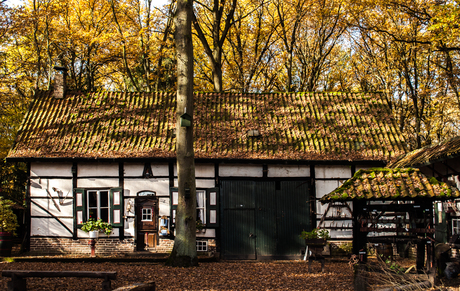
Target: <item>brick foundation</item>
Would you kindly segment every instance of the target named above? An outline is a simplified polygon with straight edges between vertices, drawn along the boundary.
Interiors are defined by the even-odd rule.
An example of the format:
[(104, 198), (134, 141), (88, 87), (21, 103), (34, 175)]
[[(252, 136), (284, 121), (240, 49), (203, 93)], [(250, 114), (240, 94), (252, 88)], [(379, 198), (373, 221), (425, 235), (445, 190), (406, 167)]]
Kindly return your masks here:
[[(30, 254), (37, 255), (60, 255), (64, 254), (83, 255), (91, 255), (90, 239), (82, 239), (74, 240), (70, 238), (36, 238), (32, 237), (30, 241)], [(119, 255), (131, 253), (136, 250), (134, 240), (134, 238), (128, 238), (121, 241), (117, 238), (101, 238), (97, 240), (95, 251), (96, 249), (96, 255)], [(171, 253), (174, 244), (174, 240), (164, 239), (160, 239), (159, 244), (154, 248), (149, 248), (148, 251), (152, 253)]]
[[(87, 255), (91, 254), (90, 239), (82, 239), (74, 240), (70, 238), (36, 238), (32, 237), (30, 241), (30, 253), (33, 254), (51, 255), (64, 254), (82, 254)], [(134, 248), (134, 238), (129, 238), (121, 241), (117, 238), (101, 238), (97, 240), (96, 247), (96, 255), (110, 255), (128, 253), (133, 252)]]

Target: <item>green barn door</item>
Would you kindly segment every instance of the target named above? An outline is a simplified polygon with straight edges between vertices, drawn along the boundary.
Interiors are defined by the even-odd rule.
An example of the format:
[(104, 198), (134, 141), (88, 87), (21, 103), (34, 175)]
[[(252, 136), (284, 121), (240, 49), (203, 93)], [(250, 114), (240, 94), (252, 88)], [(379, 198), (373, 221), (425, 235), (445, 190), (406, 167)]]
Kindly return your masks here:
[(276, 253), (277, 245), (277, 236), (276, 213), (276, 201), (275, 182), (271, 181), (267, 182), (255, 182), (255, 187), (254, 189), (256, 201), (255, 203), (256, 207), (255, 211), (256, 235), (256, 251), (257, 259), (268, 259)]
[(304, 243), (299, 237), (302, 230), (309, 229), (308, 185), (307, 181), (222, 181), (221, 188), (222, 226), (221, 230), (222, 254), (225, 259), (269, 259), (282, 258), (287, 259), (300, 258), (301, 252), (304, 248)]
[(250, 181), (223, 181), (221, 194), (222, 220), (222, 242), (223, 256), (228, 259), (256, 259), (255, 242), (255, 221), (254, 212), (255, 208), (254, 189), (254, 182)]
[(305, 243), (299, 236), (302, 231), (309, 229), (310, 223), (310, 219), (309, 214), (310, 210), (308, 201), (309, 201), (308, 183), (305, 181), (281, 181), (277, 188), (276, 203), (277, 207), (277, 211), (276, 215), (277, 219), (277, 233), (278, 241), (276, 253), (277, 258), (291, 259), (298, 258), (301, 253), (305, 248)]

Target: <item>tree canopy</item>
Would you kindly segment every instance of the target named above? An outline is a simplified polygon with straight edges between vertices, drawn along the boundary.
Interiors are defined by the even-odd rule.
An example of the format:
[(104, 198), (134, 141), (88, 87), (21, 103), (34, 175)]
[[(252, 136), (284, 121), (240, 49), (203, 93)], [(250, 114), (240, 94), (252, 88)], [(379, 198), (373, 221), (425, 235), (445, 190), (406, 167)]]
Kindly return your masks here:
[[(411, 149), (443, 141), (459, 133), (458, 115), (460, 110), (459, 75), (459, 25), (460, 1), (418, 0), (409, 2), (400, 0), (295, 0), (291, 1), (271, 0), (201, 0), (195, 2), (192, 28), (194, 51), (194, 90), (226, 92), (293, 92), (322, 91), (361, 92), (384, 91)], [(5, 157), (33, 92), (51, 88), (55, 64), (68, 68), (68, 89), (82, 91), (118, 90), (127, 91), (177, 91), (176, 67), (177, 61), (173, 38), (175, 27), (172, 20), (176, 7), (174, 0), (161, 7), (155, 7), (152, 0), (68, 0), (26, 0), (21, 7), (8, 7), (6, 1), (0, 2), (0, 68), (2, 76), (0, 83), (0, 97), (2, 101), (1, 155)]]

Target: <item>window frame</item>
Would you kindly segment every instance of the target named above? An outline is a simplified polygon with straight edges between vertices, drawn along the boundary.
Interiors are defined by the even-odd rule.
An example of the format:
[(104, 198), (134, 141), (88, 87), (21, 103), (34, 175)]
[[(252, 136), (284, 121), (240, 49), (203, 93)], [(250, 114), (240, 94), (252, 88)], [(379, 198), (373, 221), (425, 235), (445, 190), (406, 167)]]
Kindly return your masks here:
[[(110, 189), (103, 189), (97, 190), (89, 189), (86, 191), (87, 199), (86, 207), (87, 217), (86, 216), (87, 220), (89, 220), (91, 212), (90, 209), (96, 209), (97, 213), (97, 218), (94, 220), (97, 220), (102, 219), (103, 221), (108, 223), (112, 223), (110, 214), (111, 212), (110, 193)], [(97, 199), (97, 204), (94, 208), (94, 206), (90, 206), (90, 197), (91, 193), (96, 193)], [(107, 198), (107, 206), (101, 206), (101, 197), (102, 192), (106, 192)], [(107, 220), (109, 221), (104, 221), (101, 214), (101, 209), (107, 209)]]
[(77, 228), (81, 227), (84, 222), (88, 221), (89, 217), (89, 213), (88, 209), (89, 205), (88, 200), (88, 193), (95, 191), (108, 191), (108, 200), (109, 198), (108, 206), (109, 204), (108, 217), (109, 222), (113, 227), (117, 227), (124, 228), (123, 209), (124, 201), (123, 188), (119, 187), (111, 188), (105, 188), (74, 188), (73, 208), (74, 214), (75, 232)]
[[(219, 188), (211, 188), (203, 189), (205, 188), (200, 188), (196, 190), (198, 197), (198, 192), (204, 192), (203, 196), (204, 198), (204, 206), (200, 208), (204, 209), (204, 215), (205, 221), (201, 222), (206, 225), (206, 228), (217, 228), (219, 225)], [(175, 220), (177, 211), (178, 199), (178, 187), (174, 187), (170, 189), (170, 207), (171, 227), (174, 228), (175, 226)], [(196, 209), (198, 210), (198, 206)]]

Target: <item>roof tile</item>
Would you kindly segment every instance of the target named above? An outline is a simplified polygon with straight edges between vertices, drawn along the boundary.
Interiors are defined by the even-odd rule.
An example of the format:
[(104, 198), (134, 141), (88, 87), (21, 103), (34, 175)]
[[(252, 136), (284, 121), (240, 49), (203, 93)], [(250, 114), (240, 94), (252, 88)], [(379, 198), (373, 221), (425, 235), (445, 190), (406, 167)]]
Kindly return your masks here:
[(320, 201), (324, 203), (335, 201), (350, 201), (362, 199), (373, 200), (402, 200), (418, 198), (432, 198), (438, 200), (460, 198), (460, 193), (458, 189), (443, 182), (439, 182), (434, 178), (429, 179), (421, 173), (419, 169), (409, 168), (396, 169), (380, 168), (365, 170), (359, 170), (354, 176), (332, 192), (322, 197)]
[(419, 167), (433, 163), (437, 161), (441, 161), (449, 158), (458, 157), (460, 154), (460, 135), (459, 137), (455, 137), (449, 140), (435, 145), (431, 145), (420, 149), (417, 149), (413, 151), (395, 158), (388, 166), (390, 168), (415, 167)]
[[(404, 153), (403, 138), (396, 126), (385, 98), (379, 93), (272, 93), (264, 94), (196, 93), (194, 117), (195, 158), (277, 159), (292, 160), (386, 160)], [(175, 156), (175, 116), (176, 96), (172, 93), (127, 93), (105, 92), (90, 93), (68, 92), (65, 99), (54, 99), (49, 91), (42, 91), (37, 93), (18, 133), (15, 144), (9, 154), (9, 158), (73, 157), (94, 158), (155, 157), (170, 158)], [(247, 130), (258, 129), (262, 135), (257, 138), (248, 137)]]

